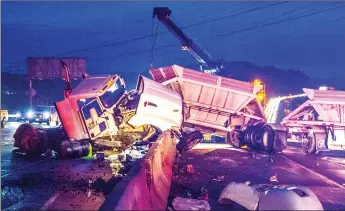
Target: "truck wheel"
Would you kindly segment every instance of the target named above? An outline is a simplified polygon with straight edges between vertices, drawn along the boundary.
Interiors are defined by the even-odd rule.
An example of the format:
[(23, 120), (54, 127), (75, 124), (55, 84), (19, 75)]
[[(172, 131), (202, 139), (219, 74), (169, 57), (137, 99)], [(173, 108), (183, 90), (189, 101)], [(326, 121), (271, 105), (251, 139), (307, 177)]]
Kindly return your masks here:
[(20, 125), (13, 136), (15, 140), (14, 144), (14, 148), (15, 147), (19, 148), (20, 151), (25, 153), (29, 155), (33, 155), (38, 156), (42, 154), (40, 144), (40, 140), (37, 134), (35, 129), (32, 125), (28, 124), (24, 124)]
[(244, 145), (243, 141), (242, 140), (242, 131), (240, 130), (235, 129), (231, 131), (232, 132), (227, 133), (225, 140), (225, 142), (231, 145), (236, 148), (239, 148)]
[(181, 139), (176, 146), (176, 148), (180, 153), (185, 152), (191, 149), (201, 141), (203, 137), (202, 133), (199, 131), (194, 131), (188, 134), (184, 137), (181, 138)]
[(274, 142), (274, 133), (273, 129), (269, 125), (265, 125), (262, 129), (262, 139), (263, 149), (267, 152), (271, 152), (275, 149), (273, 148)]
[(304, 136), (302, 139), (302, 149), (306, 152), (304, 153), (311, 154), (312, 154), (316, 152), (316, 141), (315, 134), (311, 135), (313, 136)]

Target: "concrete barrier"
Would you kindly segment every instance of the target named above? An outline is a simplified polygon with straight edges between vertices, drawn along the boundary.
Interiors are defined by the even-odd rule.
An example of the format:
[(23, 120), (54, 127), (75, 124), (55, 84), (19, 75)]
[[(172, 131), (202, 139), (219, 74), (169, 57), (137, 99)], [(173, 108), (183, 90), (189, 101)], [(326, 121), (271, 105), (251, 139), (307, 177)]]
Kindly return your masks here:
[(164, 132), (150, 148), (147, 154), (140, 160), (134, 163), (132, 168), (128, 174), (120, 181), (112, 192), (108, 196), (100, 208), (99, 211), (112, 210), (165, 210), (167, 204), (167, 200), (169, 195), (172, 175), (172, 167), (174, 163), (176, 155), (176, 140), (172, 138), (170, 130)]

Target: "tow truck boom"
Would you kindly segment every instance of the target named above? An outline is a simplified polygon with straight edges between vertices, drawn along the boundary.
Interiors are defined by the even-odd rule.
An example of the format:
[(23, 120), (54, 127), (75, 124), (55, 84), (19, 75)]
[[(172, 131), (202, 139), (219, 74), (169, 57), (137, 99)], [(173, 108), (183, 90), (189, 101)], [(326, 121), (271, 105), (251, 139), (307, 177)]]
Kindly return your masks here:
[(171, 10), (167, 7), (155, 7), (153, 10), (153, 18), (157, 17), (160, 22), (164, 24), (164, 26), (178, 38), (182, 44), (182, 50), (188, 50), (196, 59), (201, 65), (201, 70), (204, 72), (208, 72), (203, 70), (208, 69), (212, 74), (219, 71), (220, 67), (220, 65), (216, 62), (211, 60), (210, 56), (203, 50), (199, 47), (168, 17), (171, 15)]

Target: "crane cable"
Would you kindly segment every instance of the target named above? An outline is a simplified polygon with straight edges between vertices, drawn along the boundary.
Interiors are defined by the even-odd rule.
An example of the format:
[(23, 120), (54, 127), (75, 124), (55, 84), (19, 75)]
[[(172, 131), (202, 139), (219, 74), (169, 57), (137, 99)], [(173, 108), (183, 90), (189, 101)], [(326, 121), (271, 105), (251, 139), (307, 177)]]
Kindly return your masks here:
[(151, 40), (151, 48), (150, 63), (150, 68), (154, 67), (153, 66), (154, 55), (155, 45), (158, 33), (159, 24), (160, 22), (158, 21), (156, 28), (155, 34), (153, 34), (154, 22), (154, 17), (152, 20)]

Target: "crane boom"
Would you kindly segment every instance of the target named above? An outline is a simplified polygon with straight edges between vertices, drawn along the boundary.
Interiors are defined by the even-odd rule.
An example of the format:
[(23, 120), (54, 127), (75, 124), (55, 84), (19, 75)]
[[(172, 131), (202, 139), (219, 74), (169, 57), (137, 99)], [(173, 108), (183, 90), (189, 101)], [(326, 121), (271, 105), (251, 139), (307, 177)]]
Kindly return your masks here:
[(155, 7), (153, 10), (153, 18), (157, 17), (158, 20), (171, 32), (179, 39), (182, 44), (182, 50), (188, 50), (195, 58), (200, 64), (201, 66), (201, 70), (213, 74), (219, 71), (220, 67), (216, 62), (212, 61), (210, 57), (207, 53), (194, 43), (192, 39), (191, 39), (172, 21), (169, 17), (171, 14), (171, 10), (167, 7)]

